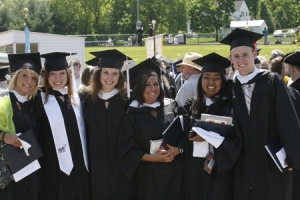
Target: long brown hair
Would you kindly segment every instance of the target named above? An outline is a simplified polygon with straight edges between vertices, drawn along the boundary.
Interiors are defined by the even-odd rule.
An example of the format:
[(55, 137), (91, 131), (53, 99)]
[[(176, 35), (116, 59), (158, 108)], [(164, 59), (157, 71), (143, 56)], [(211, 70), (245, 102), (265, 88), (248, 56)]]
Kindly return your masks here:
[[(43, 77), (43, 85), (45, 89), (46, 97), (45, 95), (45, 100), (44, 104), (46, 104), (48, 100), (49, 96), (49, 89), (52, 88), (50, 84), (49, 83), (48, 79), (50, 75), (51, 71), (49, 71), (45, 70)], [(71, 102), (75, 102), (74, 100), (73, 93), (72, 84), (73, 86), (71, 75), (68, 69), (65, 69), (67, 76), (67, 81), (66, 85), (68, 88), (68, 94), (71, 100)]]
[[(98, 98), (98, 94), (101, 90), (102, 89), (102, 85), (101, 80), (100, 82), (102, 68), (99, 68), (95, 69), (90, 81), (90, 85), (87, 88), (87, 90), (93, 101), (96, 101)], [(115, 88), (119, 90), (119, 92), (121, 99), (125, 101), (125, 97), (124, 80), (124, 76), (120, 69), (119, 72), (119, 79), (117, 84), (116, 84)]]

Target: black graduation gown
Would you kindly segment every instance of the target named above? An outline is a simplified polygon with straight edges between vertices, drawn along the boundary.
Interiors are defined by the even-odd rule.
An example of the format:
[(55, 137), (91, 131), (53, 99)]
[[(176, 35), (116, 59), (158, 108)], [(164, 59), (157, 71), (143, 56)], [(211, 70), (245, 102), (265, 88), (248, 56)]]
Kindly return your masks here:
[[(112, 200), (125, 199), (132, 199), (130, 195), (130, 185), (128, 180), (123, 173), (122, 173), (118, 164), (117, 151), (117, 138), (121, 120), (125, 114), (126, 110), (126, 103), (121, 98), (119, 93), (106, 100), (98, 98), (95, 102), (86, 94), (82, 94), (81, 97), (83, 99), (83, 110), (86, 128), (87, 138), (87, 144), (89, 159), (89, 167), (90, 171), (89, 176), (91, 199)], [(105, 102), (109, 102), (108, 108), (105, 107)]]
[[(147, 162), (141, 161), (143, 155), (150, 152), (150, 140), (157, 140), (162, 138), (162, 133), (173, 120), (177, 114), (181, 114), (181, 111), (177, 111), (177, 103), (173, 101), (164, 107), (159, 107), (157, 111), (157, 119), (150, 112), (151, 108), (147, 107), (141, 108), (137, 108), (129, 107), (128, 112), (123, 119), (118, 140), (119, 156), (120, 165), (121, 169), (129, 179), (135, 183), (138, 195), (138, 199), (149, 200), (164, 200), (168, 199), (177, 200), (182, 199), (183, 181), (182, 174), (184, 158), (183, 154), (179, 154), (173, 161), (168, 163), (152, 162)], [(177, 146), (182, 146), (181, 142)]]
[(256, 83), (252, 94), (250, 115), (248, 115), (243, 91), (239, 81), (236, 78), (231, 85), (232, 98), (233, 104), (234, 114), (236, 118), (235, 128), (241, 131), (244, 143), (240, 158), (236, 164), (235, 185), (235, 199), (252, 200), (283, 200), (291, 198), (292, 178), (291, 180), (292, 173), (288, 171), (281, 173), (265, 149), (265, 145), (270, 141), (278, 137), (280, 138), (287, 154), (286, 162), (294, 169), (299, 169), (300, 165), (300, 132), (299, 123), (292, 103), (286, 85), (278, 74), (267, 72), (259, 72), (253, 79), (248, 82), (250, 84), (254, 82)]
[[(300, 79), (299, 77), (295, 82), (292, 83), (288, 89), (289, 89), (292, 99), (294, 103), (295, 108), (297, 112), (298, 118), (300, 117)], [(292, 173), (292, 200), (299, 200), (300, 198), (300, 189), (299, 191), (300, 185), (300, 170), (293, 170)]]
[[(203, 168), (203, 165), (206, 159), (206, 158), (193, 157), (193, 142), (188, 142), (187, 176), (186, 174), (187, 182), (187, 199), (192, 200), (233, 200), (234, 180), (234, 165), (237, 160), (238, 159), (242, 143), (241, 138), (236, 136), (232, 134), (225, 138), (221, 145), (217, 148), (218, 149), (214, 148), (215, 165), (213, 169), (212, 174), (208, 174)], [(195, 119), (200, 119), (202, 113), (204, 113), (222, 116), (232, 116), (232, 106), (228, 99), (223, 99), (218, 103), (214, 103), (204, 109), (203, 111), (199, 110), (197, 115), (193, 115), (191, 112), (191, 107), (194, 102), (194, 99), (189, 99), (186, 104), (185, 107), (189, 112), (191, 116), (190, 126), (190, 130), (193, 126)]]
[[(76, 117), (72, 106), (69, 99), (68, 95), (63, 96), (60, 92), (50, 89), (49, 94), (54, 95), (60, 107), (63, 116), (70, 149), (74, 166), (69, 176), (60, 170), (59, 164), (55, 148), (55, 146), (49, 121), (42, 102), (41, 93), (39, 94), (36, 105), (36, 113), (38, 117), (39, 133), (40, 133), (38, 138), (44, 155), (40, 160), (41, 168), (39, 176), (39, 191), (40, 199), (58, 200), (73, 199), (84, 200), (89, 199), (88, 174), (84, 161), (82, 148)], [(61, 95), (65, 98), (64, 102), (60, 99)]]
[[(0, 199), (3, 200), (38, 200), (38, 170), (18, 182), (13, 182), (6, 188), (4, 190), (0, 189)], [(16, 132), (17, 133), (23, 133), (31, 128), (36, 134), (36, 119), (32, 110), (31, 106), (31, 102), (26, 102), (22, 103), (18, 101), (16, 97), (13, 93), (9, 92), (9, 95), (11, 102), (13, 113), (13, 120)], [(20, 106), (20, 110), (19, 108), (16, 102), (18, 102)]]

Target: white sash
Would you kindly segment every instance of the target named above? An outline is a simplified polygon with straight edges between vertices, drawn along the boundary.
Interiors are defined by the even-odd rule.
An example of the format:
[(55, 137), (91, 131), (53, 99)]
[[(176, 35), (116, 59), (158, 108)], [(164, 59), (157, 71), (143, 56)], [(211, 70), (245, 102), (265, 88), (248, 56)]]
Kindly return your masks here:
[(77, 93), (73, 93), (73, 94), (76, 104), (71, 103), (76, 117), (78, 128), (80, 136), (82, 149), (84, 158), (84, 160), (87, 171), (89, 171), (88, 168), (88, 161), (87, 150), (86, 137), (86, 133), (84, 120), (82, 111), (82, 107), (80, 99), (78, 94)]
[[(58, 103), (56, 100), (55, 96), (49, 94), (48, 103), (44, 104), (44, 108), (48, 118), (53, 137), (59, 164), (61, 171), (68, 175), (70, 175), (71, 172), (73, 167), (73, 163), (71, 154), (67, 135), (65, 127), (64, 119)], [(41, 92), (42, 101), (45, 102), (45, 93)]]

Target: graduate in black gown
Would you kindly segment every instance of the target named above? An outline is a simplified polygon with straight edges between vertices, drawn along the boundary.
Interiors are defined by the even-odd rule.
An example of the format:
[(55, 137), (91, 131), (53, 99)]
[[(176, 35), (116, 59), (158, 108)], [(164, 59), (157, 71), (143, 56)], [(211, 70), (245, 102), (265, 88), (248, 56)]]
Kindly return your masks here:
[[(288, 53), (282, 58), (282, 62), (284, 62), (285, 69), (289, 74), (294, 82), (287, 88), (289, 89), (298, 117), (299, 119), (300, 115), (300, 51), (295, 51), (297, 52), (292, 52)], [(298, 170), (293, 170), (292, 173), (292, 200), (296, 200), (300, 199), (300, 189), (299, 191), (300, 185), (300, 171)]]
[(176, 147), (169, 145), (169, 150), (157, 150), (150, 154), (150, 141), (162, 139), (162, 133), (178, 114), (185, 113), (179, 110), (176, 102), (170, 99), (164, 99), (164, 93), (162, 89), (160, 75), (160, 69), (151, 59), (147, 59), (129, 70), (130, 80), (130, 85), (133, 90), (133, 100), (129, 106), (127, 113), (122, 121), (118, 139), (119, 157), (120, 166), (126, 177), (136, 185), (138, 199), (148, 200), (153, 199), (159, 200), (170, 199), (177, 200), (182, 199), (183, 180), (182, 173), (184, 163), (183, 158), (182, 139), (184, 142), (184, 135)]
[[(208, 135), (213, 136), (218, 139), (211, 144), (210, 139), (206, 140), (196, 133), (194, 137), (189, 137), (189, 143), (187, 165), (187, 185), (187, 199), (192, 200), (233, 200), (234, 180), (234, 169), (233, 167), (238, 158), (240, 152), (241, 142), (241, 138), (234, 135), (233, 131), (226, 133), (226, 136), (215, 135), (216, 133), (209, 133)], [(190, 119), (190, 128), (192, 128), (196, 119), (201, 119), (201, 114), (209, 114), (221, 116), (227, 116), (232, 117), (232, 106), (226, 95), (226, 88), (225, 69), (231, 64), (229, 60), (215, 53), (211, 53), (201, 58), (194, 60), (195, 63), (203, 67), (201, 75), (198, 81), (197, 88), (198, 93), (197, 97), (188, 100), (184, 108), (189, 111)], [(208, 152), (214, 154), (215, 164), (210, 175), (203, 168)], [(200, 131), (206, 131), (202, 129), (198, 128)]]
[(120, 70), (127, 56), (116, 50), (107, 50), (91, 53), (101, 59), (98, 67), (95, 71), (91, 80), (91, 84), (87, 89), (87, 93), (82, 93), (83, 110), (87, 135), (87, 145), (90, 169), (89, 178), (91, 199), (111, 200), (128, 199), (132, 199), (130, 189), (129, 181), (121, 171), (118, 164), (117, 151), (117, 138), (122, 118), (125, 115), (127, 102), (125, 98), (124, 87), (124, 77)]
[[(0, 113), (1, 119), (8, 119), (7, 124), (4, 120), (0, 122), (0, 139), (4, 134), (4, 143), (15, 146), (16, 148), (22, 146), (16, 133), (23, 133), (31, 128), (36, 135), (36, 119), (31, 107), (30, 100), (36, 96), (38, 89), (38, 75), (41, 69), (40, 54), (38, 53), (29, 53), (27, 54), (8, 54), (11, 72), (14, 74), (8, 87), (9, 91), (8, 96), (0, 97)], [(38, 172), (37, 170), (23, 179), (17, 182), (13, 182), (6, 188), (4, 190), (0, 189), (0, 200), (38, 200)]]
[(271, 72), (261, 71), (255, 67), (254, 60), (257, 54), (254, 48), (254, 43), (263, 36), (253, 32), (240, 29), (236, 29), (220, 42), (230, 45), (230, 57), (237, 74), (230, 87), (230, 93), (232, 101), (234, 113), (236, 119), (235, 128), (239, 130), (243, 138), (243, 146), (241, 155), (235, 167), (235, 199), (241, 199), (246, 200), (250, 199), (257, 200), (283, 200), (291, 198), (292, 178), (292, 172), (288, 171), (282, 173), (278, 168), (264, 147), (271, 141), (278, 138), (281, 140), (287, 156), (285, 162), (289, 168), (299, 169), (300, 165), (300, 134), (299, 121), (289, 94), (287, 87), (280, 76)]
[(40, 56), (46, 58), (44, 63), (45, 71), (43, 78), (44, 85), (39, 93), (36, 103), (35, 111), (38, 117), (39, 135), (38, 139), (40, 143), (44, 155), (40, 160), (42, 168), (39, 175), (39, 191), (40, 199), (58, 200), (73, 199), (84, 200), (89, 199), (88, 174), (88, 167), (86, 145), (85, 130), (80, 100), (78, 94), (73, 92), (71, 76), (69, 72), (66, 57), (70, 53), (48, 53)]

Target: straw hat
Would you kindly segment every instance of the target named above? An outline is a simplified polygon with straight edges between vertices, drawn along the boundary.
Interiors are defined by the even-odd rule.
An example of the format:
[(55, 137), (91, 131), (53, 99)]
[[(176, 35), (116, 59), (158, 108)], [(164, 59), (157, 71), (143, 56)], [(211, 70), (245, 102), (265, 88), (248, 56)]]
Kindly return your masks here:
[(199, 58), (204, 57), (200, 54), (192, 52), (187, 52), (189, 53), (186, 53), (182, 61), (182, 63), (175, 65), (178, 66), (184, 65), (188, 66), (193, 67), (201, 71), (202, 70), (202, 66), (198, 65), (193, 62), (192, 61)]

